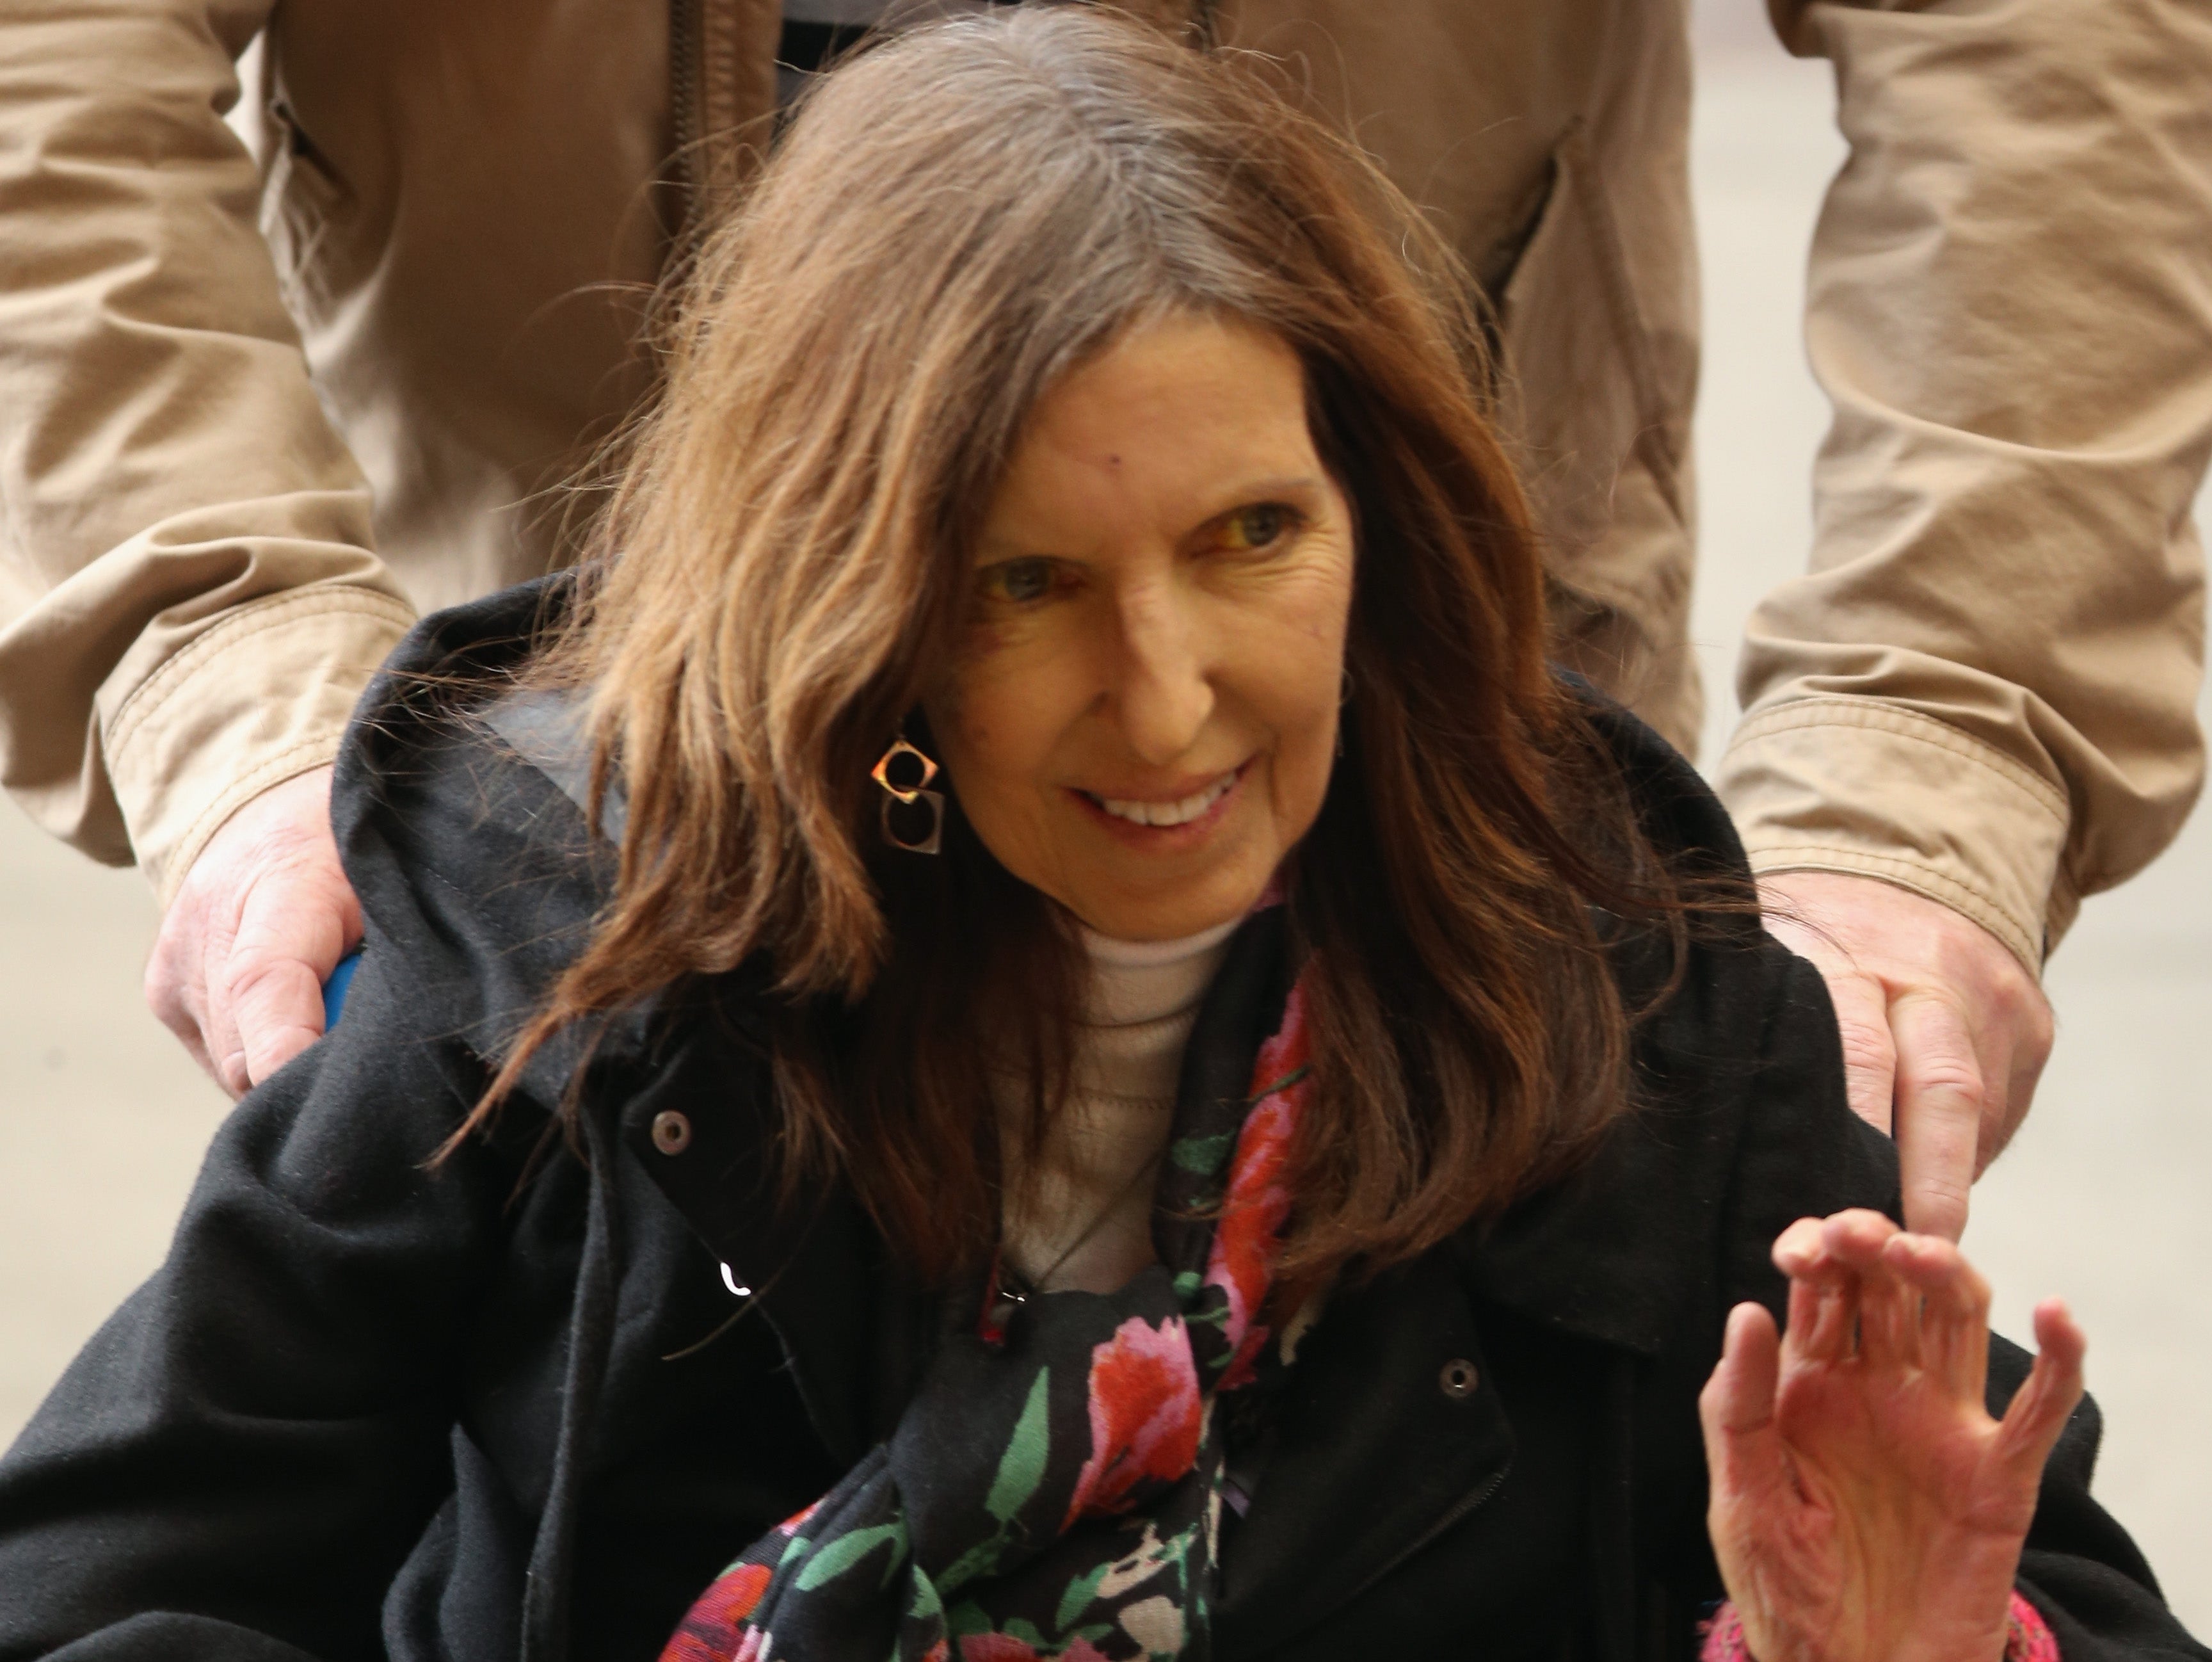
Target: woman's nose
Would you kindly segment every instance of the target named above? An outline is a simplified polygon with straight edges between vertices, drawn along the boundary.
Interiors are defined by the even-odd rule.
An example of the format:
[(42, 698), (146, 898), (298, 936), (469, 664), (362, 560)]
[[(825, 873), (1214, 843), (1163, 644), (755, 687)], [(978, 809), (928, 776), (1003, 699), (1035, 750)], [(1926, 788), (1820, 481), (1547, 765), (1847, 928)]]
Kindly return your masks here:
[(1127, 742), (1136, 756), (1149, 764), (1164, 766), (1184, 756), (1197, 740), (1212, 711), (1215, 697), (1200, 626), (1188, 605), (1171, 592), (1154, 589), (1128, 597), (1122, 607), (1123, 651), (1116, 701)]

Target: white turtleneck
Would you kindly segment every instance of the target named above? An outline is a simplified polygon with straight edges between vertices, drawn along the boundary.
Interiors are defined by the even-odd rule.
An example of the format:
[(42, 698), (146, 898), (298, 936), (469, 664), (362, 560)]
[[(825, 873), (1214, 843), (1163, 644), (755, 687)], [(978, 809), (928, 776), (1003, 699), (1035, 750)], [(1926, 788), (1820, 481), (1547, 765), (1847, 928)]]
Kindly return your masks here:
[[(1166, 942), (1126, 942), (1081, 929), (1091, 969), (1082, 1019), (1075, 1033), (1066, 1098), (1053, 1117), (1035, 1166), (1009, 1184), (1004, 1248), (1010, 1265), (1040, 1291), (1076, 1288), (1097, 1292), (1115, 1291), (1154, 1257), (1151, 1227), (1158, 1163), (1170, 1136), (1183, 1053), (1204, 997), (1241, 918), (1196, 934)], [(1003, 1073), (994, 1079), (1001, 1117), (1022, 1111), (1025, 1081)]]

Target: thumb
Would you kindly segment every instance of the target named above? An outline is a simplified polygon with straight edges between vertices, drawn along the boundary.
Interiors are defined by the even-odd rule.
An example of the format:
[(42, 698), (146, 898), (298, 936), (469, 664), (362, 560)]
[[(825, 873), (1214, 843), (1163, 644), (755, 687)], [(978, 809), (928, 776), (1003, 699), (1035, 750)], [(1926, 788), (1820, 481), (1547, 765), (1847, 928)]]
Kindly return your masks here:
[(258, 1085), (320, 1037), (324, 1032), (323, 975), (305, 958), (288, 956), (258, 960), (234, 980), (233, 1012), (246, 1080)]
[(2040, 1304), (2033, 1314), (2039, 1349), (2029, 1378), (2016, 1392), (2001, 1422), (1997, 1449), (2030, 1513), (2045, 1463), (2082, 1395), (2086, 1338), (2063, 1301), (2053, 1298)]
[(359, 904), (336, 864), (305, 860), (278, 867), (259, 876), (249, 895), (225, 972), (240, 1063), (247, 1081), (258, 1084), (314, 1042), (325, 1031), (322, 984), (362, 932)]
[[(1779, 1337), (1772, 1315), (1760, 1304), (1747, 1302), (1737, 1305), (1729, 1314), (1721, 1358), (1698, 1398), (1715, 1513), (1774, 1495), (1788, 1487), (1787, 1458), (1774, 1416), (1779, 1372)], [(1717, 1546), (1724, 1531), (1714, 1531)]]

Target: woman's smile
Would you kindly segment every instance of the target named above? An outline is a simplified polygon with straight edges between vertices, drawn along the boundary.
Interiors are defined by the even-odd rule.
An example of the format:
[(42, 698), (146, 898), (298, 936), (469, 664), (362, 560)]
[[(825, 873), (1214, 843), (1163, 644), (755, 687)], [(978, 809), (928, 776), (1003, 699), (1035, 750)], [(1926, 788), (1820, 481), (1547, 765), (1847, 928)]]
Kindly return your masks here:
[(1161, 792), (1125, 795), (1072, 788), (1068, 794), (1111, 832), (1137, 848), (1184, 850), (1200, 844), (1231, 813), (1248, 763), (1221, 774), (1196, 790), (1180, 794)]

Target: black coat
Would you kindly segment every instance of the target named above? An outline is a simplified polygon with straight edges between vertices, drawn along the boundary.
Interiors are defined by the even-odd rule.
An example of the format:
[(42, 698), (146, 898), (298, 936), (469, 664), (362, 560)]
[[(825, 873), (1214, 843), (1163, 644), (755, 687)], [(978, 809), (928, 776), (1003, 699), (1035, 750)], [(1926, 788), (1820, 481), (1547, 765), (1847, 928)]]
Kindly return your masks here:
[[(623, 1024), (588, 1063), (584, 1161), (560, 1148), (517, 1190), (577, 1056), (556, 1046), (538, 1059), (494, 1139), (424, 1165), (485, 1084), (486, 1062), (575, 947), (607, 883), (609, 856), (568, 795), (574, 759), (433, 718), (410, 672), (510, 665), (542, 587), (429, 619), (372, 694), (338, 770), (336, 817), (373, 943), (337, 1030), (241, 1103), (212, 1148), (165, 1266), (93, 1339), (0, 1466), (0, 1658), (138, 1659), (652, 1659), (693, 1598), (740, 1548), (823, 1491), (894, 1422), (918, 1366), (928, 1318), (848, 1197), (824, 1196), (799, 1228), (775, 1225), (763, 1189), (773, 1099), (741, 975)], [(1217, 1634), (1224, 1656), (1681, 1657), (1719, 1586), (1703, 1525), (1705, 1472), (1694, 1403), (1734, 1300), (1782, 1298), (1768, 1246), (1795, 1217), (1897, 1201), (1892, 1150), (1846, 1111), (1835, 1025), (1818, 974), (1744, 922), (1695, 947), (1686, 986), (1636, 1039), (1646, 1102), (1575, 1179), (1405, 1269), (1337, 1295), (1291, 1374), (1250, 1513), (1225, 1539)], [(2051, 1462), (2021, 1579), (2069, 1659), (2203, 1655), (2166, 1612), (2134, 1547), (2087, 1495), (2098, 1422), (2085, 1403)], [(1625, 717), (1606, 718), (1657, 839), (1742, 864), (1726, 818), (1686, 765)], [(1187, 1076), (1242, 1084), (1267, 1023), (1265, 976), (1232, 960), (1202, 1011)], [(652, 1122), (673, 1108), (694, 1130), (680, 1154), (655, 1148)], [(2024, 1377), (2021, 1353), (1996, 1347), (1993, 1403)], [(1443, 1388), (1447, 1364), (1474, 1364), (1473, 1394)]]

